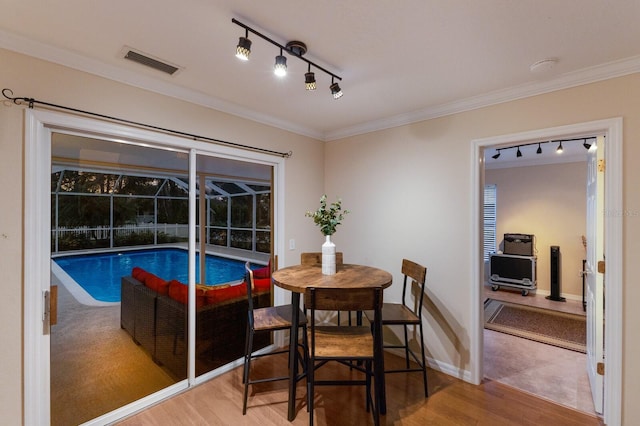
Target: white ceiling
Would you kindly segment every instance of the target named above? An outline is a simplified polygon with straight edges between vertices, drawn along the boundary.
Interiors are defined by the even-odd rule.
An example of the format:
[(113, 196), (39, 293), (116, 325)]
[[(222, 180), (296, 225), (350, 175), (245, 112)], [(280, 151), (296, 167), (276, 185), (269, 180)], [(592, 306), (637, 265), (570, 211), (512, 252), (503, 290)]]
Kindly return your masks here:
[[(640, 71), (640, 0), (398, 0), (394, 1), (354, 0), (269, 0), (96, 1), (78, 0), (35, 2), (20, 0), (0, 0), (0, 46), (165, 94), (201, 104), (323, 140), (330, 140), (607, 78)], [(335, 101), (329, 93), (330, 77), (317, 70), (318, 89), (310, 93), (303, 88), (307, 64), (290, 56), (288, 76), (280, 80), (271, 73), (277, 48), (254, 35), (250, 62), (243, 62), (234, 57), (235, 47), (244, 30), (230, 21), (234, 17), (282, 44), (297, 39), (308, 44), (307, 58), (344, 78), (340, 84), (346, 95)], [(121, 58), (125, 45), (181, 67), (172, 77)], [(558, 59), (556, 65), (548, 72), (532, 73), (529, 65), (546, 58)], [(14, 93), (18, 96), (38, 97), (38, 93)]]

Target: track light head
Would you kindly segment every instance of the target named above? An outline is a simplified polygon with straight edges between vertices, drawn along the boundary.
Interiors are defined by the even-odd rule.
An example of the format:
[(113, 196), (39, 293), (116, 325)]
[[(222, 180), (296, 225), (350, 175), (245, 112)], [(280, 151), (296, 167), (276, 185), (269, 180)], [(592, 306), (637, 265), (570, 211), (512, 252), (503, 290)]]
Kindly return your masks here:
[(542, 151), (540, 143), (539, 142), (538, 147), (536, 153), (538, 154), (542, 154)]
[(310, 72), (305, 73), (305, 86), (306, 90), (315, 90), (316, 88), (316, 82), (315, 75), (313, 72), (309, 71)]
[(561, 154), (563, 151), (562, 142), (560, 142), (558, 148), (556, 149), (556, 153), (559, 154)]
[(522, 157), (522, 154), (520, 150), (520, 148), (518, 145), (517, 150), (516, 156), (519, 158)]
[(333, 95), (334, 99), (338, 99), (342, 97), (343, 95), (343, 93), (338, 83), (332, 83), (330, 87), (332, 95)]
[(247, 61), (249, 58), (252, 41), (248, 39), (248, 29), (244, 37), (240, 37), (236, 50), (236, 57), (242, 60)]
[(280, 54), (276, 56), (275, 60), (274, 71), (275, 75), (282, 77), (286, 75), (287, 73), (287, 61), (286, 57), (282, 55), (282, 50), (281, 48)]
[(332, 76), (332, 83), (330, 87), (330, 89), (334, 99), (338, 99), (342, 97), (343, 93), (338, 83), (334, 82), (334, 78)]
[(498, 150), (496, 154), (492, 156), (493, 159), (497, 159), (499, 158), (501, 154), (499, 150)]
[(584, 148), (588, 150), (591, 148), (591, 144), (588, 143), (586, 139), (585, 140), (583, 144)]

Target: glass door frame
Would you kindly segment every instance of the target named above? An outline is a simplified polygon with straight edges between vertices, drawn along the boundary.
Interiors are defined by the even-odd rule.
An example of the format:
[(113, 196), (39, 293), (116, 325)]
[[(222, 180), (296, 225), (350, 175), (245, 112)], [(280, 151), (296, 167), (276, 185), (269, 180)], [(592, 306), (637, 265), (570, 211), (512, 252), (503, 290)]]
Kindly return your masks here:
[[(174, 149), (189, 152), (190, 196), (190, 215), (189, 266), (190, 270), (189, 287), (189, 301), (195, 301), (195, 257), (195, 186), (195, 160), (198, 153), (236, 160), (265, 164), (273, 167), (273, 184), (272, 188), (274, 225), (273, 230), (273, 256), (284, 252), (284, 158), (267, 154), (193, 140), (158, 132), (56, 112), (25, 109), (24, 236), (24, 330), (24, 424), (50, 425), (50, 337), (43, 322), (45, 311), (43, 295), (50, 290), (50, 225), (48, 220), (42, 220), (43, 211), (50, 215), (50, 205), (51, 135), (52, 131), (90, 137), (116, 142), (129, 142), (152, 147)], [(189, 312), (189, 341), (190, 349), (188, 379), (104, 415), (85, 424), (101, 424), (112, 422), (213, 377), (235, 367), (241, 360), (196, 378), (194, 369), (195, 304), (191, 302)], [(276, 288), (274, 298), (274, 304), (286, 303), (284, 293)]]

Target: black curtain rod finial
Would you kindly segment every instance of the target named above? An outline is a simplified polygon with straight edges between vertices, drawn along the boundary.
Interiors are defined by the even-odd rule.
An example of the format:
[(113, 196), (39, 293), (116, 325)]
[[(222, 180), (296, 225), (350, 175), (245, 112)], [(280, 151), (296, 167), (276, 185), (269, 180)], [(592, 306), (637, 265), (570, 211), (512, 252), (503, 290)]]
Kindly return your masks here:
[(12, 97), (13, 93), (14, 94), (12, 90), (8, 88), (4, 88), (2, 91), (3, 96), (17, 105), (22, 105), (23, 102), (27, 102), (29, 108), (33, 110), (34, 104), (37, 101), (33, 98), (21, 97)]

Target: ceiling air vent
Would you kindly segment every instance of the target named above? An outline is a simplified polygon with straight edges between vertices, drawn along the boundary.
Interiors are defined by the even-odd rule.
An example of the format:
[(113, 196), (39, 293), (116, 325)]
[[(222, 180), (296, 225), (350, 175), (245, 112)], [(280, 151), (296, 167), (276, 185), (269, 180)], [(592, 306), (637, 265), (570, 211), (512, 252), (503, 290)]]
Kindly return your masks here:
[(123, 51), (125, 51), (124, 58), (132, 61), (146, 66), (171, 75), (177, 72), (180, 68), (157, 59), (151, 57), (138, 51), (127, 48)]

